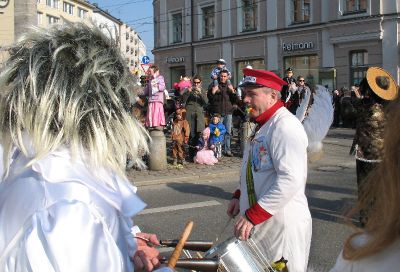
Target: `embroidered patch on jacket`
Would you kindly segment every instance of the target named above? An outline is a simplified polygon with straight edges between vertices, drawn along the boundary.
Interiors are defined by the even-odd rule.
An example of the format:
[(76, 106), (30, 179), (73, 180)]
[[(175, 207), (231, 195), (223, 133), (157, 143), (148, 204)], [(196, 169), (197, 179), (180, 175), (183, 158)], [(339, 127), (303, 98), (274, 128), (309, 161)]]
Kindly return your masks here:
[(254, 171), (262, 171), (267, 169), (272, 168), (272, 160), (269, 153), (269, 149), (268, 146), (266, 142), (266, 136), (262, 136), (257, 138), (252, 141), (252, 163)]

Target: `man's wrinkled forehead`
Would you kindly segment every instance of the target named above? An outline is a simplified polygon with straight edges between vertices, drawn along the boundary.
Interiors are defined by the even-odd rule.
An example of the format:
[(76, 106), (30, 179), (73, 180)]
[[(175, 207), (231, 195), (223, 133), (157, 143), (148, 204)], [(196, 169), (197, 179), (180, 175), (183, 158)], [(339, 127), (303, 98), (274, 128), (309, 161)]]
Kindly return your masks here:
[(267, 89), (267, 87), (263, 86), (256, 85), (252, 86), (246, 86), (241, 88), (242, 90), (243, 96), (251, 96), (262, 90)]

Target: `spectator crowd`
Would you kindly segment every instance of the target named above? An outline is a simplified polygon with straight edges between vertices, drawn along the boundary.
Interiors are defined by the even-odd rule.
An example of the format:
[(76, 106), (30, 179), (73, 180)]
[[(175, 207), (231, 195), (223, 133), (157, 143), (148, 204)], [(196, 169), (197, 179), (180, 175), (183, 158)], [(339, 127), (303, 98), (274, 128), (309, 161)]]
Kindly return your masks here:
[[(182, 75), (179, 82), (173, 83), (173, 90), (168, 93), (164, 79), (156, 65), (149, 67), (146, 77), (142, 82), (144, 86), (141, 98), (134, 104), (135, 115), (141, 119), (148, 130), (163, 130), (171, 134), (172, 146), (172, 165), (185, 165), (188, 161), (203, 164), (213, 165), (219, 161), (225, 156), (230, 157), (234, 156), (231, 146), (234, 127), (239, 128), (244, 121), (248, 121), (249, 110), (243, 100), (244, 94), (239, 86), (244, 79), (235, 87), (231, 82), (232, 74), (227, 67), (224, 59), (218, 59), (215, 66), (210, 73), (210, 78), (204, 79), (197, 75), (191, 77)], [(304, 76), (300, 75), (294, 78), (292, 69), (288, 68), (283, 79), (288, 85), (283, 86), (281, 99), (285, 106), (294, 115), (305, 97), (311, 93), (310, 88), (305, 80)], [(253, 69), (249, 64), (246, 68)], [(142, 112), (142, 118), (139, 117)]]

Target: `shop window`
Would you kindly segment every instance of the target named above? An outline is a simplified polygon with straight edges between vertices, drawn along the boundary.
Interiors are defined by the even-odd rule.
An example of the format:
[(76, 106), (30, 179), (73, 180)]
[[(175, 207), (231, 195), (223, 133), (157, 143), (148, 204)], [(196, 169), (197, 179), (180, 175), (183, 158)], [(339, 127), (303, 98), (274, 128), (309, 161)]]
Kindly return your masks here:
[(292, 18), (292, 22), (293, 24), (300, 23), (306, 23), (310, 22), (310, 18), (311, 8), (310, 0), (292, 0), (291, 3)]
[(320, 68), (319, 67), (319, 60), (318, 55), (303, 55), (301, 56), (285, 57), (284, 62), (284, 71), (290, 67), (293, 69), (294, 77), (296, 78), (300, 75), (304, 77), (307, 84), (311, 85), (320, 84), (319, 77)]
[(242, 80), (243, 76), (243, 68), (244, 68), (249, 65), (254, 69), (260, 69), (265, 70), (266, 68), (264, 59), (254, 59), (252, 60), (245, 60), (236, 62), (236, 66), (237, 76), (235, 79), (236, 85)]
[(206, 7), (202, 8), (202, 38), (205, 38), (214, 37), (214, 32), (215, 24), (214, 20), (215, 16), (214, 11), (214, 6), (208, 6), (210, 7)]
[(201, 76), (202, 80), (202, 84), (203, 88), (206, 88), (211, 82), (211, 71), (215, 68), (216, 64), (214, 63), (210, 64), (202, 64), (195, 66), (197, 67), (197, 71), (196, 74)]
[(63, 2), (63, 11), (71, 15), (75, 14), (74, 13), (74, 5), (71, 4), (67, 2)]
[(248, 31), (253, 31), (257, 29), (257, 5), (255, 0), (243, 0), (241, 1), (242, 15), (242, 30), (243, 32)]
[(185, 66), (179, 66), (175, 67), (171, 67), (170, 70), (170, 84), (172, 87), (173, 83), (181, 81), (180, 80), (180, 78), (186, 76), (186, 70)]
[(344, 13), (345, 14), (359, 13), (363, 13), (367, 11), (367, 1), (369, 0), (341, 0), (343, 1)]
[(359, 84), (364, 77), (365, 77), (367, 69), (368, 69), (368, 52), (364, 50), (362, 51), (354, 51), (350, 52), (350, 62), (351, 60), (350, 67), (350, 81), (352, 85), (357, 84)]
[(172, 15), (172, 39), (173, 43), (177, 43), (182, 42), (182, 13), (177, 13)]

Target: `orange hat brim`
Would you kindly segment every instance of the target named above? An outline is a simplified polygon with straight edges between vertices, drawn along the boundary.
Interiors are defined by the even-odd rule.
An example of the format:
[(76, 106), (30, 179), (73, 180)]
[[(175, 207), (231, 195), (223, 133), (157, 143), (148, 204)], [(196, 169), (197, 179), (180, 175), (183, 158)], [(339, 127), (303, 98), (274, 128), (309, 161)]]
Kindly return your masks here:
[[(370, 67), (367, 71), (366, 77), (368, 84), (374, 93), (384, 100), (394, 100), (398, 95), (398, 87), (395, 81), (391, 75), (386, 71), (383, 69), (379, 67)], [(388, 79), (389, 85), (387, 89), (382, 88), (378, 85), (377, 80), (378, 77), (384, 77)]]

